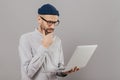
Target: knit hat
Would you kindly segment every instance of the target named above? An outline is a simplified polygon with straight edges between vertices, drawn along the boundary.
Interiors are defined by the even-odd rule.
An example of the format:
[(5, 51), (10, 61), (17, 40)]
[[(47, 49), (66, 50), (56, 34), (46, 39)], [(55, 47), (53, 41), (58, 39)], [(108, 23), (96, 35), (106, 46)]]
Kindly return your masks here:
[(59, 16), (59, 12), (53, 5), (49, 4), (44, 4), (43, 6), (38, 9), (38, 14), (49, 15), (55, 15)]

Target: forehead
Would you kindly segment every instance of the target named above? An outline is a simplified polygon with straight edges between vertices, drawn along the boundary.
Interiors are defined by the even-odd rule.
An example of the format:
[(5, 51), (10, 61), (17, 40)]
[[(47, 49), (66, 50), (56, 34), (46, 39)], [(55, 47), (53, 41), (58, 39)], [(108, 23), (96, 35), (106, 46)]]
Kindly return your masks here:
[(56, 15), (44, 15), (43, 17), (48, 20), (57, 21), (58, 20), (58, 16)]

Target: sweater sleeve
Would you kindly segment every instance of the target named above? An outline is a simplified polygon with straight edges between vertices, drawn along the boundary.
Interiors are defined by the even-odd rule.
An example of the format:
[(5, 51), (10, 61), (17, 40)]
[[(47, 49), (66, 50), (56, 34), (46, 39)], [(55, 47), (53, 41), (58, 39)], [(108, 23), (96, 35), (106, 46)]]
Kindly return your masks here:
[(20, 38), (19, 47), (19, 53), (21, 64), (21, 66), (27, 75), (28, 77), (32, 78), (34, 75), (39, 69), (42, 65), (45, 59), (45, 57), (47, 54), (48, 50), (44, 47), (41, 45), (38, 47), (37, 52), (35, 56), (32, 56), (32, 53), (30, 45), (28, 39), (26, 37), (22, 37)]
[(62, 72), (56, 72), (56, 75), (60, 77), (66, 77), (68, 75)]
[[(62, 44), (60, 40), (60, 45), (59, 49), (60, 53), (58, 66), (59, 70), (64, 70), (65, 69), (64, 64), (64, 56), (63, 55)], [(62, 72), (63, 71), (59, 71), (55, 73), (57, 74), (56, 75), (60, 77), (64, 77), (68, 75)]]

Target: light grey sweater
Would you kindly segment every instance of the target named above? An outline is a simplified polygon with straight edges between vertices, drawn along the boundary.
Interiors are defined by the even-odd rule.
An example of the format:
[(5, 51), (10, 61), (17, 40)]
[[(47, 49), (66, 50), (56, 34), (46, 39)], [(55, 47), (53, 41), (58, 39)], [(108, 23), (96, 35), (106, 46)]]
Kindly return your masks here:
[[(19, 53), (21, 65), (21, 80), (57, 80), (57, 75), (60, 76), (64, 76), (66, 75), (57, 72), (60, 67), (61, 68), (63, 68), (64, 63), (63, 50), (62, 52), (61, 40), (58, 38), (60, 37), (54, 36), (54, 41), (50, 47), (48, 48), (43, 47), (41, 43), (42, 38), (43, 38), (41, 33), (36, 29), (35, 30), (35, 31), (24, 34), (20, 37), (19, 44)], [(60, 65), (58, 65), (59, 63)], [(59, 68), (57, 67), (59, 66)]]

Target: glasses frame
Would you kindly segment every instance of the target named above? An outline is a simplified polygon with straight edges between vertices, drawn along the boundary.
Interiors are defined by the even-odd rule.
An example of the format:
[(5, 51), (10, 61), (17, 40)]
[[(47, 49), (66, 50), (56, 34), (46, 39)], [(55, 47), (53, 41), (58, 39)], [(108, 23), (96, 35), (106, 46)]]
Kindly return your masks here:
[(55, 24), (53, 25), (58, 26), (60, 22), (59, 20), (55, 21), (49, 21), (44, 18), (40, 16), (41, 19), (45, 21), (48, 25), (50, 25)]

